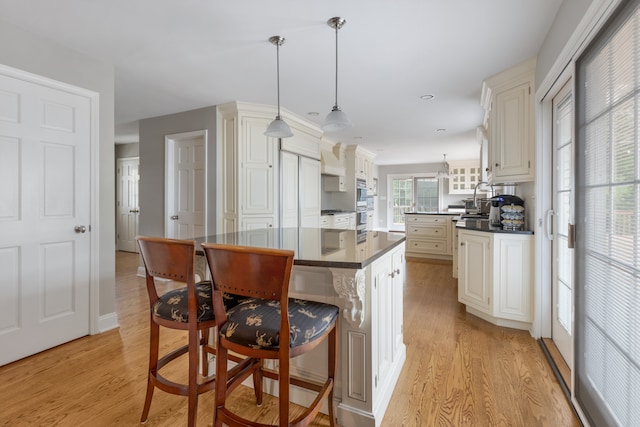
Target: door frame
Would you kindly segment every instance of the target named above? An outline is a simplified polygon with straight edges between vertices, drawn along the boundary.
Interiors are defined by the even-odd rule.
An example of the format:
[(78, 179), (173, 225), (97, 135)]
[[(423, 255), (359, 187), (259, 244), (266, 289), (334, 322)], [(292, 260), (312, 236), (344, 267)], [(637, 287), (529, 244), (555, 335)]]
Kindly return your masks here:
[(50, 88), (86, 98), (89, 102), (90, 116), (89, 131), (90, 169), (90, 222), (89, 226), (90, 250), (89, 281), (89, 333), (93, 335), (117, 327), (117, 316), (113, 313), (101, 318), (100, 311), (99, 262), (100, 258), (99, 253), (100, 248), (99, 199), (100, 190), (99, 181), (99, 93), (72, 85), (16, 68), (0, 64), (0, 74)]
[[(205, 159), (208, 157), (208, 132), (205, 128), (204, 130), (191, 131), (167, 135), (165, 135), (165, 157), (164, 208), (164, 235), (169, 236), (169, 218), (173, 214), (175, 187), (174, 177), (175, 175), (175, 149), (176, 141), (184, 139), (191, 139), (197, 137), (202, 137), (205, 151)], [(205, 236), (208, 232), (208, 206), (207, 201), (208, 197), (207, 193), (208, 173), (208, 162), (205, 160), (204, 194), (204, 205), (205, 209), (204, 216), (204, 220)]]
[(534, 295), (534, 320), (531, 333), (534, 338), (551, 338), (553, 309), (552, 286), (552, 249), (553, 241), (547, 238), (546, 214), (553, 206), (553, 137), (553, 99), (571, 79), (572, 89), (575, 94), (574, 63), (568, 65), (551, 86), (539, 103), (539, 111), (537, 127), (542, 136), (538, 140), (536, 146), (536, 173), (536, 195), (538, 202), (536, 207), (537, 229), (535, 235), (536, 244), (535, 255), (535, 271), (542, 272), (548, 272), (548, 274), (536, 274), (536, 283)]

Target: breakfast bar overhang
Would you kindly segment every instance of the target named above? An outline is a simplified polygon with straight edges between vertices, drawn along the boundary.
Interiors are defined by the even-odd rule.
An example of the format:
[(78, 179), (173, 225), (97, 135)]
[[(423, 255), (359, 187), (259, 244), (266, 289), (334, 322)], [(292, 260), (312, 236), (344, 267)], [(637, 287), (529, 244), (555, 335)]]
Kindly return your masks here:
[[(403, 286), (405, 278), (405, 235), (378, 231), (369, 231), (364, 234), (354, 230), (346, 230), (311, 228), (270, 228), (207, 236), (196, 239), (197, 246), (205, 242), (287, 249), (295, 252), (289, 291), (290, 297), (317, 301), (337, 305), (342, 313), (339, 324), (339, 362), (334, 395), (339, 425), (376, 427), (380, 425), (406, 357), (406, 348), (403, 341)], [(293, 375), (319, 380), (326, 377), (326, 348), (318, 350), (291, 360), (291, 371)], [(308, 405), (314, 397), (302, 389), (291, 385), (291, 400), (302, 405)], [(205, 257), (198, 257), (196, 272), (202, 278), (207, 276)], [(264, 388), (268, 394), (277, 395), (277, 385), (268, 379)]]

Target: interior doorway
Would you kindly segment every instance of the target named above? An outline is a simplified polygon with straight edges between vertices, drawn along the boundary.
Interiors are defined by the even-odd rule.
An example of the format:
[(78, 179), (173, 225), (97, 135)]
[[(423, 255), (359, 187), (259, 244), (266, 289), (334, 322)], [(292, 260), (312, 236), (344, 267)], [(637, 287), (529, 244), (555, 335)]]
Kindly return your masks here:
[(169, 135), (165, 137), (166, 158), (165, 179), (165, 236), (170, 238), (189, 239), (206, 235), (206, 173), (206, 152), (207, 130), (196, 131)]
[(139, 157), (117, 158), (117, 238), (116, 242), (117, 250), (129, 252), (138, 252), (138, 248), (135, 238), (138, 233), (139, 211), (139, 197), (138, 193), (139, 175)]

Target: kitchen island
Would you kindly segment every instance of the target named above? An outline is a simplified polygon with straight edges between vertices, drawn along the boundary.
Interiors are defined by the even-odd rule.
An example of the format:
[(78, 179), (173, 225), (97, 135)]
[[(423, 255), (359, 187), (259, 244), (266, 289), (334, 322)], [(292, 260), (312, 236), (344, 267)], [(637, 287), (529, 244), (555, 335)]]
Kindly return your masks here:
[[(310, 228), (276, 228), (255, 230), (208, 236), (196, 239), (197, 246), (205, 242), (287, 249), (295, 252), (289, 291), (291, 297), (300, 298), (333, 304), (340, 308), (342, 314), (339, 324), (339, 362), (334, 395), (338, 424), (346, 426), (380, 426), (406, 357), (406, 348), (403, 341), (403, 285), (405, 274), (405, 237), (401, 234), (373, 231), (362, 234), (354, 230)], [(326, 343), (322, 343), (319, 349), (291, 360), (291, 374), (319, 380), (326, 377)], [(291, 385), (291, 401), (307, 406), (315, 396), (302, 389)], [(197, 274), (206, 277), (206, 265), (203, 257), (198, 257)], [(277, 396), (277, 384), (266, 379), (265, 391)]]

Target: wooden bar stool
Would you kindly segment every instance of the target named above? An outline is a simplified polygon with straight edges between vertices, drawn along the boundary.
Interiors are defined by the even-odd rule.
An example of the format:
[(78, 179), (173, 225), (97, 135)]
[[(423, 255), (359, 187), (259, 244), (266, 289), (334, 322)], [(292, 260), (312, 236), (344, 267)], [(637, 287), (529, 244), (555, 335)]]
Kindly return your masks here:
[[(209, 330), (216, 326), (212, 304), (212, 287), (210, 281), (195, 283), (194, 275), (195, 261), (195, 242), (162, 238), (137, 236), (138, 241), (146, 272), (146, 283), (150, 306), (150, 340), (149, 363), (146, 395), (141, 420), (142, 424), (147, 421), (153, 394), (155, 387), (169, 393), (188, 397), (188, 426), (196, 426), (198, 395), (214, 389), (215, 385), (215, 375), (208, 376), (208, 354), (215, 354), (215, 348), (208, 344)], [(159, 358), (159, 340), (160, 326), (172, 329), (184, 330), (188, 332), (188, 344), (180, 347)], [(168, 379), (159, 372), (162, 368), (184, 354), (188, 354), (188, 384), (180, 384)], [(186, 286), (170, 290), (159, 296), (155, 278), (167, 279), (178, 282), (186, 283)], [(237, 297), (226, 295), (225, 303), (229, 307), (237, 303)], [(202, 376), (199, 375), (198, 369), (200, 354), (202, 358)]]
[[(338, 307), (329, 304), (288, 298), (288, 290), (294, 255), (294, 251), (202, 243), (212, 276), (214, 309), (218, 329), (217, 340), (216, 373), (217, 377), (214, 425), (221, 426), (223, 422), (230, 426), (265, 426), (246, 419), (233, 412), (226, 405), (227, 395), (244, 379), (228, 370), (228, 355), (230, 351), (247, 357), (235, 367), (240, 368), (245, 372), (255, 372), (254, 379), (258, 402), (261, 402), (262, 376), (279, 381), (279, 426), (306, 426), (315, 418), (321, 406), (323, 398), (327, 398), (331, 426), (335, 425), (333, 398), (338, 346), (337, 335)], [(290, 359), (312, 350), (325, 339), (328, 339), (328, 378), (321, 384), (290, 376), (289, 369)], [(318, 393), (310, 407), (294, 420), (289, 420), (289, 384), (308, 389)], [(230, 293), (250, 298), (229, 309), (224, 308), (223, 293)], [(262, 359), (274, 359), (278, 361), (278, 371), (264, 369)]]

